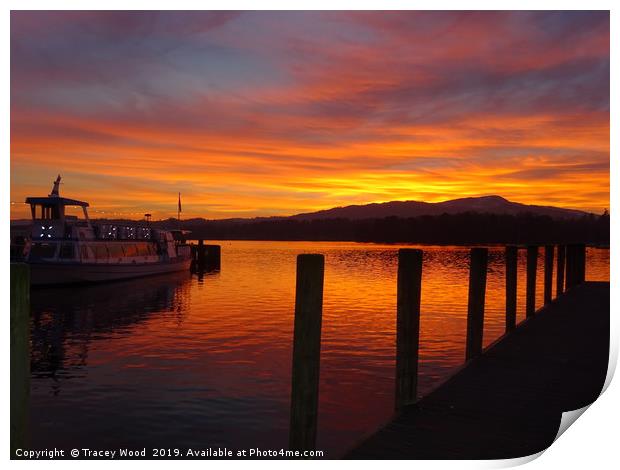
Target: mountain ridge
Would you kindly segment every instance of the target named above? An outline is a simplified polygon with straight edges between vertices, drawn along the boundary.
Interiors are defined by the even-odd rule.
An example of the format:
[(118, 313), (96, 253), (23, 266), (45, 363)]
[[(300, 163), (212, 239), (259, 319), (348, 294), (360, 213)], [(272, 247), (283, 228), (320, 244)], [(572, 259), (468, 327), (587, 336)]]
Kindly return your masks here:
[(516, 215), (520, 213), (530, 213), (538, 215), (546, 215), (557, 219), (576, 218), (589, 214), (588, 212), (572, 209), (561, 208), (553, 206), (531, 205), (511, 201), (498, 195), (459, 198), (435, 203), (419, 201), (394, 201), (356, 205), (341, 206), (323, 210), (293, 215), (287, 218), (302, 220), (311, 220), (333, 218), (344, 218), (355, 220), (374, 218), (395, 217), (407, 218), (430, 215), (454, 214), (472, 212)]
[[(423, 216), (436, 216), (444, 214), (455, 214), (471, 212), (504, 215), (530, 214), (548, 216), (554, 219), (574, 219), (589, 215), (589, 212), (552, 206), (530, 205), (512, 201), (497, 195), (487, 195), (453, 199), (439, 202), (410, 201), (393, 201), (334, 207), (333, 208), (285, 216), (265, 216), (249, 218), (238, 217), (222, 219), (208, 219), (201, 217), (183, 219), (182, 224), (191, 224), (211, 222), (239, 224), (257, 222), (289, 220), (307, 221), (325, 219), (348, 219), (352, 220), (379, 219), (390, 217), (407, 218)], [(177, 222), (175, 217), (154, 222)], [(30, 222), (25, 219), (18, 219), (11, 222)], [(99, 220), (129, 220), (127, 219), (114, 219), (100, 218)]]

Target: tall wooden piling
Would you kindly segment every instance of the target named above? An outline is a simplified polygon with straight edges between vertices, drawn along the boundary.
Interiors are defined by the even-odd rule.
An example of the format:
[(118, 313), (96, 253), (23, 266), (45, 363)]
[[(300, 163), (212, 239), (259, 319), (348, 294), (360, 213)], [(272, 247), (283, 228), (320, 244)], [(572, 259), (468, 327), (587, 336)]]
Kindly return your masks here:
[(324, 256), (319, 254), (302, 254), (297, 257), (296, 291), (292, 371), (291, 405), (289, 439), (289, 449), (294, 450), (314, 450), (316, 442), (318, 405), (321, 333), (324, 273)]
[(564, 291), (565, 266), (566, 252), (566, 245), (557, 245), (557, 263), (556, 286), (556, 297), (559, 297)]
[(552, 286), (553, 274), (554, 252), (554, 245), (546, 245), (544, 253), (545, 254), (544, 273), (544, 305), (548, 305), (552, 300)]
[(538, 253), (538, 246), (528, 246), (527, 251), (527, 262), (526, 285), (526, 317), (532, 317), (535, 312), (536, 290), (536, 277)]
[(585, 282), (586, 274), (586, 244), (578, 244), (576, 248), (576, 254), (577, 252), (576, 261), (576, 283), (579, 284)]
[(398, 253), (397, 298), (396, 376), (395, 387), (395, 407), (398, 412), (405, 406), (414, 403), (417, 397), (418, 362), (419, 342), (420, 314), (423, 251), (418, 249), (400, 249)]
[(573, 243), (567, 246), (566, 255), (566, 290), (568, 290), (574, 286), (575, 282), (575, 267), (576, 247)]
[(466, 344), (466, 360), (469, 360), (481, 354), (482, 350), (484, 318), (484, 311), (488, 256), (488, 248), (472, 248), (470, 254), (470, 266), (469, 287)]
[(506, 274), (506, 291), (505, 295), (506, 301), (506, 323), (505, 328), (506, 332), (512, 331), (516, 326), (517, 296), (517, 266), (518, 250), (517, 246), (506, 246), (505, 252)]
[(15, 449), (27, 447), (27, 428), (30, 381), (30, 353), (29, 349), (30, 311), (30, 275), (29, 266), (23, 263), (11, 263), (10, 270), (10, 439), (11, 457), (15, 457)]

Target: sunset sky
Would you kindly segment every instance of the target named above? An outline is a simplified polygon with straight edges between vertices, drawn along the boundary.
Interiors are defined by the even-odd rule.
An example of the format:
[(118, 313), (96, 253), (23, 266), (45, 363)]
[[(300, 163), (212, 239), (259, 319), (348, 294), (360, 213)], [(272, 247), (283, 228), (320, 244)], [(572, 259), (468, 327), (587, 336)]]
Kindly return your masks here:
[(460, 197), (495, 194), (520, 202), (600, 211), (609, 206), (609, 12), (12, 12), (11, 23), (11, 218), (29, 217), (24, 197), (47, 195), (58, 172), (64, 176), (60, 194), (91, 202), (91, 217), (118, 216), (137, 218), (149, 211), (158, 219), (176, 215), (177, 192), (183, 193), (183, 217), (217, 218), (291, 214), (343, 205), (396, 200), (438, 201)]

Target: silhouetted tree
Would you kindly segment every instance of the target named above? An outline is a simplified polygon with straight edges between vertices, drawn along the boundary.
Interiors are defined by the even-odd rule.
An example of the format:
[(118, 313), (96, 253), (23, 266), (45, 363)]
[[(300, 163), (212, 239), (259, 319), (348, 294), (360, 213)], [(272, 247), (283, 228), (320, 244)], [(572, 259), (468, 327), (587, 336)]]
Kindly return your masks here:
[[(303, 220), (286, 218), (213, 220), (193, 219), (182, 222), (182, 228), (192, 231), (191, 238), (217, 239), (339, 241), (350, 241), (396, 243), (453, 244), (480, 244), (573, 243), (580, 242), (609, 245), (609, 214), (606, 210), (601, 216), (589, 215), (572, 219), (559, 219), (528, 213), (509, 215), (470, 212), (457, 214), (428, 215), (411, 218), (389, 217), (385, 218), (353, 220), (345, 219), (327, 219)], [(155, 225), (166, 226), (167, 221), (151, 223)], [(176, 221), (171, 227), (176, 227)]]

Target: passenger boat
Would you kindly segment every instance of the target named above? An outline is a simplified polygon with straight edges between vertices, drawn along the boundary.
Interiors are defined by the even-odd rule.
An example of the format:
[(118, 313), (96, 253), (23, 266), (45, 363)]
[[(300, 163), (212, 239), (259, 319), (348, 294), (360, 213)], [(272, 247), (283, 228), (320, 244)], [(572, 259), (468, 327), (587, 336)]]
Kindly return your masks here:
[[(25, 202), (31, 206), (32, 226), (30, 236), (24, 248), (24, 260), (31, 266), (31, 285), (90, 283), (120, 280), (190, 269), (191, 247), (183, 242), (180, 231), (157, 229), (149, 225), (119, 224), (110, 223), (96, 224), (90, 221), (87, 209), (90, 203), (59, 196), (59, 187), (61, 179), (60, 174), (55, 182), (51, 193), (46, 197), (28, 197)], [(70, 206), (82, 208), (83, 219), (66, 214), (65, 208)]]

